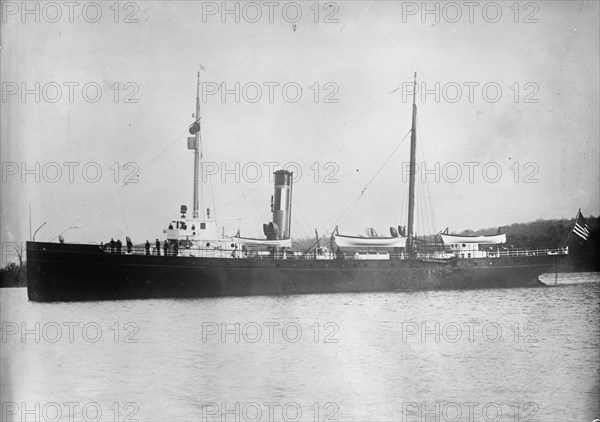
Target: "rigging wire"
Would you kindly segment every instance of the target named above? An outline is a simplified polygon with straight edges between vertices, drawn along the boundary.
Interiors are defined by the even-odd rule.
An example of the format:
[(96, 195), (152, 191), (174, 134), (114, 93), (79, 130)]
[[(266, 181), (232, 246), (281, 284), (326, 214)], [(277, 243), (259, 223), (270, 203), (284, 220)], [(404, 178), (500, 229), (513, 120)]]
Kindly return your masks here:
[(183, 136), (187, 134), (187, 129), (186, 129), (169, 144), (162, 150), (156, 155), (145, 165), (139, 170), (138, 175), (140, 174), (156, 161), (159, 158), (165, 153), (173, 147)]
[[(422, 232), (423, 236), (430, 233), (430, 222), (428, 217), (429, 205), (426, 199), (425, 194), (425, 187), (423, 186), (428, 183), (421, 178), (419, 185), (419, 192), (421, 205), (420, 206), (421, 210), (422, 226)], [(423, 161), (424, 163), (424, 158)]]
[[(204, 183), (199, 183), (200, 193), (199, 201), (200, 215), (204, 218), (206, 214), (206, 210), (204, 202)], [(203, 155), (202, 146), (203, 142), (202, 142), (200, 137), (198, 137), (200, 141), (199, 143), (200, 153), (200, 159), (198, 164), (200, 167), (199, 172), (201, 172), (201, 165), (203, 162)]]
[(121, 210), (123, 221), (124, 219), (125, 227), (128, 233), (130, 232), (126, 216), (123, 205), (122, 197), (119, 191), (118, 199), (119, 197), (120, 207)]
[(336, 226), (335, 220), (341, 217), (347, 212), (348, 214), (346, 217), (339, 225), (343, 225), (351, 216), (354, 209), (366, 191), (369, 186), (379, 174), (395, 154), (411, 132), (410, 129), (406, 134), (375, 173), (354, 200), (342, 211), (334, 221), (334, 223), (329, 226), (328, 233)]
[[(413, 229), (414, 230), (413, 234), (422, 234), (423, 225), (422, 211), (420, 193), (420, 184), (415, 179), (415, 211), (414, 216), (415, 219), (413, 223), (414, 224)], [(416, 179), (416, 174), (415, 177)]]
[[(209, 175), (208, 178), (209, 189), (210, 191), (212, 203), (213, 213), (216, 220), (217, 214), (216, 205), (214, 193), (213, 180), (213, 175)], [(202, 166), (200, 170), (201, 176), (202, 178), (203, 176), (203, 171)], [(206, 148), (206, 152), (205, 156), (209, 155)], [(202, 181), (199, 183), (203, 184)]]
[(303, 234), (302, 235), (306, 237), (310, 237), (312, 232), (315, 229), (311, 229), (311, 225), (305, 215), (298, 203), (294, 204), (294, 208), (297, 212), (296, 216), (297, 215), (301, 215), (300, 216), (303, 221), (304, 228), (303, 226), (299, 232)]
[(97, 212), (100, 207), (120, 193), (120, 191), (126, 186), (122, 184), (118, 189), (114, 191), (90, 209), (88, 213), (82, 216), (78, 219), (74, 221), (75, 217), (69, 218), (70, 224), (59, 231), (52, 237), (50, 241), (52, 241), (58, 237), (62, 233), (67, 230), (71, 227), (76, 226), (80, 227), (85, 226), (87, 222), (84, 222), (84, 219), (87, 219), (93, 213), (94, 218), (101, 214), (106, 209), (101, 209)]
[(429, 229), (429, 224), (427, 216), (428, 203), (427, 205), (424, 195), (424, 189), (423, 184), (427, 184), (425, 183), (422, 177), (416, 183), (416, 189), (418, 197), (417, 205), (419, 218), (419, 227), (422, 237), (426, 235)]
[(417, 190), (419, 199), (418, 202), (419, 204), (418, 209), (420, 221), (419, 224), (421, 232), (422, 237), (429, 233), (430, 227), (429, 222), (427, 216), (427, 205), (424, 196), (424, 192), (423, 182), (418, 183)]
[[(122, 190), (131, 183), (123, 182), (116, 190), (109, 194), (94, 206), (86, 213), (82, 215), (76, 220), (74, 216), (70, 217), (68, 221), (76, 221), (71, 223), (52, 238), (52, 240), (59, 236), (58, 235), (74, 225), (79, 226), (84, 225), (82, 221), (86, 220), (102, 206), (117, 195), (119, 195)], [(150, 161), (140, 168), (137, 174), (139, 176), (159, 158), (174, 146), (187, 132), (186, 129), (169, 144), (150, 160)], [(94, 215), (95, 217), (105, 211), (103, 208), (99, 213)]]
[(216, 204), (214, 194), (214, 190), (213, 185), (212, 176), (209, 176), (208, 181), (209, 179), (209, 186), (211, 194), (213, 210), (213, 212), (216, 220), (217, 213), (216, 210)]
[[(208, 148), (204, 145), (204, 141), (200, 143), (200, 153), (201, 160), (200, 167), (200, 175), (201, 179), (200, 184), (200, 202), (202, 202), (203, 209), (205, 205), (204, 202), (204, 173), (202, 164), (203, 164), (208, 156)], [(214, 193), (213, 180), (212, 173), (207, 176), (208, 185), (208, 189), (210, 193), (211, 199), (211, 203), (210, 205), (211, 209), (211, 213), (216, 220), (217, 214), (216, 205)], [(201, 211), (204, 215), (205, 210)]]
[(255, 188), (251, 188), (243, 192), (232, 200), (228, 202), (221, 206), (224, 208), (236, 202), (241, 198), (246, 199), (246, 194), (250, 192), (252, 192), (256, 190)]
[[(431, 194), (429, 184), (425, 178), (424, 186), (425, 184), (425, 190), (424, 194), (426, 194), (426, 198), (428, 201), (428, 207), (429, 213), (427, 217), (430, 218), (431, 224), (431, 228), (433, 231), (429, 234), (437, 234), (437, 226), (435, 218), (435, 215), (433, 211), (433, 203)], [(426, 162), (425, 157), (421, 135), (421, 129), (418, 121), (417, 121), (419, 141), (420, 150), (422, 159), (424, 163)]]
[(401, 225), (404, 220), (405, 206), (405, 202), (408, 195), (407, 190), (407, 183), (403, 182), (402, 185), (401, 201), (400, 206), (400, 217), (399, 219)]

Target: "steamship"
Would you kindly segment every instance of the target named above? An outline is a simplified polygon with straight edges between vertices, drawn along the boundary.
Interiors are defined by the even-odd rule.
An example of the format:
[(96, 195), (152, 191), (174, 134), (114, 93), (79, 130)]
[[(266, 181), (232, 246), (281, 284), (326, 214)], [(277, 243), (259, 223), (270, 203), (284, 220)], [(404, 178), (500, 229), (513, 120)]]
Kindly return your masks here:
[(408, 219), (406, 227), (390, 228), (390, 237), (362, 237), (343, 235), (336, 231), (332, 237), (332, 249), (319, 248), (308, 255), (292, 251), (291, 224), (293, 173), (283, 170), (274, 172), (274, 194), (271, 199), (272, 221), (263, 225), (264, 238), (250, 238), (219, 233), (217, 220), (199, 207), (198, 191), (202, 144), (200, 125), (199, 73), (198, 75), (195, 121), (189, 129), (193, 137), (188, 138), (188, 148), (194, 151), (194, 190), (192, 216), (184, 205), (165, 230), (168, 253), (152, 252), (147, 247), (130, 247), (116, 251), (94, 244), (79, 244), (60, 242), (27, 242), (28, 298), (33, 301), (71, 301), (164, 298), (181, 298), (362, 292), (385, 292), (419, 290), (496, 288), (542, 286), (537, 276), (553, 269), (567, 253), (567, 249), (520, 250), (502, 247), (507, 237), (503, 234), (488, 236), (461, 236), (441, 234), (441, 241), (430, 248), (417, 241), (414, 235), (416, 123), (416, 73), (413, 97), (410, 150)]

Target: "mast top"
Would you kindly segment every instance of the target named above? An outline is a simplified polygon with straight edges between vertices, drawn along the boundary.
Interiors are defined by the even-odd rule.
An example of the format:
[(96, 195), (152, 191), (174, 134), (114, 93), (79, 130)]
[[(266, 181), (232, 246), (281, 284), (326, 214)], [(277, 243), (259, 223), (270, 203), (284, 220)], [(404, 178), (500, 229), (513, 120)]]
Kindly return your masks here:
[(414, 78), (413, 95), (413, 106), (417, 105), (416, 104), (416, 100), (417, 82), (417, 72), (414, 72)]
[(196, 112), (196, 116), (197, 120), (199, 118), (200, 100), (199, 96), (200, 94), (200, 72), (198, 69), (197, 76), (197, 93)]

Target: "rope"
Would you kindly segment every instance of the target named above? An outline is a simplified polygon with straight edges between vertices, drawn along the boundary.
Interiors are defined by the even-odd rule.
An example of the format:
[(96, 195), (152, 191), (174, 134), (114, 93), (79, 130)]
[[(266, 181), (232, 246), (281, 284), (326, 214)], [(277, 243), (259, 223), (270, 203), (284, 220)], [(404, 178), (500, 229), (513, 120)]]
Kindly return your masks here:
[(400, 217), (399, 219), (401, 226), (403, 221), (404, 223), (405, 203), (406, 197), (408, 196), (407, 191), (407, 183), (403, 183), (402, 186), (401, 200), (400, 209)]
[(243, 192), (232, 200), (228, 202), (221, 206), (224, 208), (236, 202), (241, 198), (246, 199), (246, 194), (250, 192), (252, 192), (256, 190), (255, 188), (250, 188), (250, 189)]
[[(354, 209), (366, 191), (369, 186), (375, 179), (380, 173), (400, 147), (406, 139), (411, 132), (410, 129), (390, 154), (384, 162), (375, 173), (364, 187), (360, 193), (348, 206), (345, 210), (340, 213), (336, 219), (342, 216), (348, 211), (348, 216), (338, 225), (343, 225), (351, 216)], [(328, 233), (336, 224), (335, 222), (329, 226)]]
[[(71, 223), (52, 238), (51, 237), (51, 241), (53, 240), (66, 230), (73, 226), (79, 226), (84, 225), (82, 221), (97, 211), (97, 209), (105, 204), (109, 200), (113, 198), (121, 192), (125, 187), (129, 185), (128, 183), (124, 182), (118, 188), (98, 203), (73, 223)], [(187, 130), (185, 130), (176, 138), (162, 150), (149, 161), (148, 163), (141, 167), (137, 174), (139, 175), (150, 166), (161, 156), (174, 146), (187, 132)], [(68, 220), (72, 221), (76, 218), (73, 216)], [(104, 211), (105, 210), (101, 210), (100, 213)], [(96, 216), (100, 214), (96, 214)]]
[[(431, 235), (437, 233), (437, 225), (435, 221), (435, 216), (433, 212), (433, 205), (432, 198), (429, 187), (429, 182), (428, 184), (426, 179), (424, 183), (425, 189), (423, 192), (423, 197), (424, 201), (427, 200), (426, 207), (426, 211), (430, 212), (426, 212), (427, 224)], [(419, 138), (419, 143), (421, 154), (422, 162), (426, 162), (421, 135), (421, 130), (418, 120), (417, 122)], [(431, 227), (429, 227), (429, 223), (431, 223)]]
[(122, 216), (125, 223), (125, 227), (128, 233), (130, 233), (130, 232), (127, 221), (126, 215), (124, 210), (122, 197), (120, 193), (119, 193), (118, 197), (119, 199)]
[[(294, 205), (294, 209), (296, 213), (297, 217), (299, 215), (303, 221), (300, 223), (304, 226), (299, 230), (297, 232), (301, 233), (303, 236), (308, 237), (310, 236), (312, 232), (311, 225), (305, 215), (298, 203), (297, 203), (295, 204)], [(294, 224), (298, 224), (295, 221)], [(295, 236), (298, 237), (300, 236)]]
[[(216, 204), (214, 193), (213, 180), (213, 175), (209, 175), (208, 178), (208, 183), (211, 196), (212, 206), (212, 213), (216, 219), (217, 215)], [(206, 158), (208, 157), (208, 149), (207, 147), (203, 145), (204, 150), (203, 153), (203, 157)], [(202, 169), (200, 169), (200, 172), (202, 176)], [(201, 182), (200, 181), (202, 187), (203, 184), (201, 180)]]

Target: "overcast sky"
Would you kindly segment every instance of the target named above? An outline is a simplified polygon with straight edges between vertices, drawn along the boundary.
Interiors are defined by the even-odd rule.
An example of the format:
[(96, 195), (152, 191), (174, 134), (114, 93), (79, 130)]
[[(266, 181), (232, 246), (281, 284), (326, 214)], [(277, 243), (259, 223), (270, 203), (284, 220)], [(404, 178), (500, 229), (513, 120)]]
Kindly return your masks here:
[[(338, 224), (342, 233), (361, 234), (367, 226), (387, 235), (388, 227), (406, 223), (407, 179), (402, 165), (409, 159), (409, 138), (405, 139), (356, 204), (352, 204), (409, 131), (411, 122), (411, 97), (406, 93), (416, 70), (419, 86), (429, 93), (417, 96), (419, 140), (417, 162), (426, 164), (428, 184), (417, 184), (416, 233), (485, 228), (544, 218), (572, 218), (580, 207), (585, 215), (599, 215), (599, 3), (595, 1), (504, 2), (454, 3), (426, 3), (431, 13), (423, 15), (422, 2), (370, 2), (300, 3), (301, 17), (294, 2), (226, 3), (232, 13), (222, 14), (222, 2), (169, 1), (98, 3), (83, 2), (71, 9), (63, 3), (26, 2), (31, 13), (23, 13), (23, 3), (2, 1), (1, 42), (1, 77), (2, 243), (29, 239), (28, 207), (31, 203), (33, 230), (46, 221), (35, 239), (48, 241), (63, 231), (68, 242), (98, 242), (128, 235), (137, 243), (160, 236), (182, 203), (192, 207), (193, 156), (185, 141), (195, 108), (196, 73), (203, 64), (202, 134), (213, 181), (204, 187), (204, 206), (216, 212), (227, 232), (251, 236), (261, 235), (262, 223), (269, 221), (269, 201), (273, 190), (268, 162), (291, 163), (303, 173), (294, 185), (292, 236), (311, 235), (315, 227), (323, 234)], [(124, 177), (138, 169), (137, 183), (123, 184)], [(222, 97), (220, 90), (224, 87), (231, 92)]]

